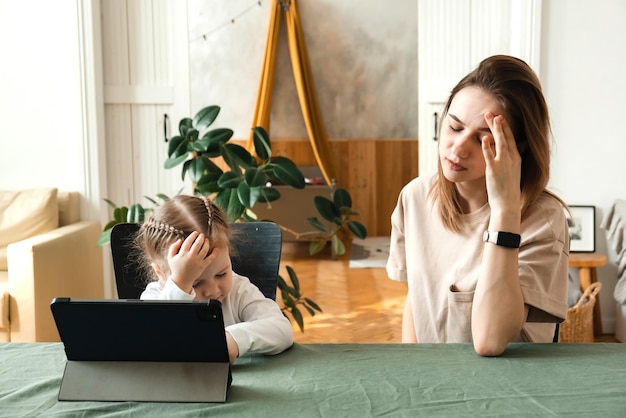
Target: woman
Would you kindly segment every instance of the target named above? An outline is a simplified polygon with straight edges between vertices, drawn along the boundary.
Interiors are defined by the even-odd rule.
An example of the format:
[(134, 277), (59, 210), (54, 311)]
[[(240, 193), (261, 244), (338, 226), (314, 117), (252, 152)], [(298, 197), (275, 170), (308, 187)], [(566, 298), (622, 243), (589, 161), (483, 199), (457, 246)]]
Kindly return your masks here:
[(387, 269), (390, 279), (408, 282), (408, 290), (403, 317), (402, 342), (473, 342), (476, 353), (487, 356), (501, 355), (510, 341), (550, 342), (553, 338), (556, 324), (566, 317), (569, 238), (563, 202), (546, 188), (549, 179), (550, 129), (548, 110), (538, 79), (530, 67), (520, 59), (508, 56), (493, 56), (484, 60), (453, 89), (444, 109), (440, 131), (438, 173), (430, 177), (418, 177), (404, 187), (392, 216), (391, 246)]

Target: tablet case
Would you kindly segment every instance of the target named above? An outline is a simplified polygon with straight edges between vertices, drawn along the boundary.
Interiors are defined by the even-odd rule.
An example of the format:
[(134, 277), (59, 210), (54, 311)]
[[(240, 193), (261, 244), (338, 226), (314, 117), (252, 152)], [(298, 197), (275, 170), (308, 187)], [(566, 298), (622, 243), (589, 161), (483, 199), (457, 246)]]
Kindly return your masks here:
[(58, 399), (80, 401), (146, 401), (169, 402), (225, 402), (231, 380), (230, 368), (220, 301), (173, 301), (107, 300), (56, 298), (51, 302), (51, 308), (67, 357), (67, 362), (60, 387)]

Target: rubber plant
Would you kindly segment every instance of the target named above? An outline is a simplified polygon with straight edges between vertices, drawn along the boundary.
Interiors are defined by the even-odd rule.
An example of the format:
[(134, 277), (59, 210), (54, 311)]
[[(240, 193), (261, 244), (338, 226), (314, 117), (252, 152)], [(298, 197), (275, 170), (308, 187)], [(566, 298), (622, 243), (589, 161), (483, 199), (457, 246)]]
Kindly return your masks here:
[[(192, 118), (184, 118), (180, 120), (177, 134), (168, 139), (168, 156), (164, 164), (164, 169), (171, 169), (182, 165), (181, 174), (182, 181), (190, 180), (194, 194), (210, 196), (215, 203), (223, 209), (230, 222), (242, 222), (259, 220), (252, 208), (258, 203), (270, 203), (280, 198), (280, 192), (272, 185), (281, 183), (301, 190), (306, 184), (303, 174), (288, 157), (272, 155), (271, 140), (263, 127), (253, 127), (254, 156), (244, 147), (229, 142), (234, 132), (227, 128), (210, 129), (220, 112), (220, 106), (209, 106), (202, 109)], [(360, 238), (365, 238), (367, 232), (363, 225), (349, 218), (359, 213), (351, 209), (351, 197), (345, 189), (336, 189), (333, 193), (333, 200), (317, 196), (314, 201), (317, 210), (323, 218), (334, 224), (334, 228), (328, 228), (314, 217), (307, 220), (317, 231), (294, 234), (310, 239), (309, 253), (314, 254), (322, 250), (327, 243), (331, 243), (333, 257), (345, 253), (345, 247), (340, 236), (348, 230)], [(279, 276), (278, 285), (283, 303), (283, 312), (289, 313), (303, 331), (302, 307), (311, 315), (322, 311), (315, 302), (301, 294), (297, 275), (290, 266), (285, 266), (289, 276), (289, 282)], [(103, 245), (109, 242), (111, 228), (118, 222), (141, 222), (151, 209), (137, 203), (124, 208), (105, 198), (113, 211), (113, 218), (105, 227), (98, 244)], [(169, 197), (159, 193), (156, 199), (145, 197), (155, 206)], [(224, 164), (215, 163), (221, 158)], [(287, 230), (284, 226), (279, 225), (283, 230)]]

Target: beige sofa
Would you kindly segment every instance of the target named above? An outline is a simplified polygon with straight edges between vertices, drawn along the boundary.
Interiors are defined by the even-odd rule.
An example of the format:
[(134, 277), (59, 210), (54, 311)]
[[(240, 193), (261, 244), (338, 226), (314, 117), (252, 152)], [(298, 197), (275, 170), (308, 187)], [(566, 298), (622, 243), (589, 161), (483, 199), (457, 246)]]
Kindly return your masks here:
[(55, 188), (14, 191), (0, 191), (0, 341), (24, 342), (47, 341), (60, 341), (50, 309), (50, 302), (54, 297), (104, 298), (102, 249), (95, 245), (102, 229), (98, 221), (80, 221), (80, 194), (76, 192), (60, 192)]

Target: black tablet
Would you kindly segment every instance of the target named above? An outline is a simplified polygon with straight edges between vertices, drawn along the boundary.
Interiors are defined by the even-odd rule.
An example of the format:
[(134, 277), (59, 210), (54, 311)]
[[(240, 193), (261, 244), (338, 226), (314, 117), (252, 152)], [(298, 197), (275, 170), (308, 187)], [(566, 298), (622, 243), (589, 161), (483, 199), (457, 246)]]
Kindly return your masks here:
[(114, 300), (55, 298), (50, 305), (68, 360), (131, 361), (141, 361), (228, 362), (228, 355), (221, 304), (218, 300), (193, 301)]
[(55, 298), (50, 305), (68, 359), (59, 393), (59, 400), (149, 401), (170, 402), (224, 402), (231, 382), (230, 368), (221, 305), (219, 301), (168, 301), (114, 300)]

